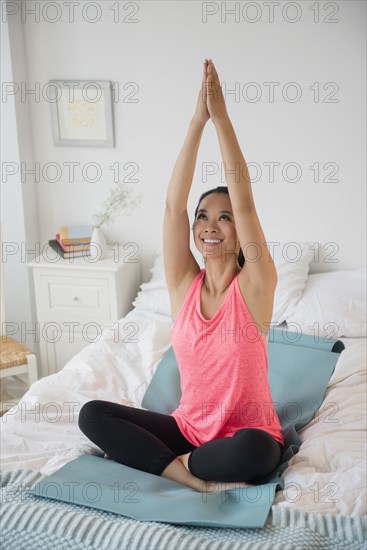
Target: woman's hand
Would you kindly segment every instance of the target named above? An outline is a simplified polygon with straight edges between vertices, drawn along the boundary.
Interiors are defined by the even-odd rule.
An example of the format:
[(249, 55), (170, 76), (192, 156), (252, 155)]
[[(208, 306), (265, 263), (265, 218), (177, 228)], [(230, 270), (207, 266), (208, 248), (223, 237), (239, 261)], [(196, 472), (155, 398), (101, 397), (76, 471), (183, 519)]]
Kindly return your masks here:
[(207, 97), (207, 71), (208, 61), (206, 58), (203, 67), (203, 74), (202, 83), (198, 98), (197, 103), (196, 109), (193, 118), (193, 120), (198, 122), (204, 125), (206, 124), (210, 117), (207, 107), (206, 99)]
[(209, 114), (214, 124), (217, 122), (222, 121), (229, 119), (218, 75), (213, 63), (210, 58), (208, 65), (206, 86), (207, 92), (207, 99), (206, 103)]

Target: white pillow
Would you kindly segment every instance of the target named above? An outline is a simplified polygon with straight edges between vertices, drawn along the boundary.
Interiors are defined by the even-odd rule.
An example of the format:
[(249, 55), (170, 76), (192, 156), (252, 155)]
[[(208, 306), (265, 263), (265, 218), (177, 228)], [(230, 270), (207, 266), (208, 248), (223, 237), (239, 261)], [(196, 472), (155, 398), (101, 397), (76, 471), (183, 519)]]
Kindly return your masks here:
[[(278, 272), (278, 282), (275, 294), (272, 319), (273, 324), (278, 325), (285, 321), (292, 312), (302, 293), (305, 286), (309, 268), (314, 252), (310, 247), (310, 243), (281, 243), (277, 242), (268, 247)], [(132, 305), (141, 310), (171, 317), (170, 301), (166, 283), (162, 251), (158, 251), (151, 271), (152, 277), (150, 281), (141, 285), (141, 289)], [(193, 253), (200, 266), (205, 267), (199, 251)]]
[(169, 294), (167, 287), (164, 287), (161, 281), (145, 283), (141, 284), (141, 291), (139, 291), (137, 296), (132, 303), (132, 305), (141, 311), (155, 313), (166, 316), (171, 317), (171, 310)]
[(272, 323), (277, 324), (284, 322), (293, 311), (296, 304), (299, 300), (305, 287), (309, 271), (309, 267), (314, 255), (314, 243), (304, 242), (299, 243), (295, 242), (277, 242), (268, 247), (276, 268), (278, 279), (274, 300), (272, 318)]
[(310, 334), (321, 337), (362, 337), (366, 335), (366, 268), (355, 270), (348, 270), (322, 273), (309, 275), (305, 289), (301, 298), (291, 315), (287, 317), (287, 326), (289, 330)]
[(163, 252), (158, 252), (160, 253), (156, 253), (156, 255), (153, 266), (149, 271), (153, 274), (152, 275), (150, 282), (155, 282), (159, 281), (163, 285), (165, 285), (165, 275), (163, 257)]

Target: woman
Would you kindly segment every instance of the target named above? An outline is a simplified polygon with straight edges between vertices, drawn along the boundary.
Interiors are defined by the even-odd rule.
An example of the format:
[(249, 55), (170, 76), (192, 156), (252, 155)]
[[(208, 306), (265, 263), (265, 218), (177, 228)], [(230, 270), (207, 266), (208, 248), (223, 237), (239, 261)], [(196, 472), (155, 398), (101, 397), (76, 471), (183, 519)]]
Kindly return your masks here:
[[(211, 60), (205, 60), (201, 90), (187, 136), (174, 168), (167, 192), (164, 222), (164, 260), (167, 285), (170, 296), (173, 322), (171, 337), (181, 376), (182, 398), (176, 410), (167, 415), (98, 400), (86, 403), (80, 411), (79, 428), (113, 460), (178, 482), (200, 492), (209, 492), (243, 486), (265, 479), (278, 465), (284, 443), (281, 426), (273, 405), (267, 375), (268, 366), (266, 340), (271, 318), (277, 277), (255, 209), (247, 167), (227, 113), (217, 73)], [(196, 247), (203, 253), (206, 268), (201, 270), (191, 251), (187, 204), (202, 132), (210, 117), (217, 132), (229, 188), (219, 187), (201, 195), (192, 228)]]

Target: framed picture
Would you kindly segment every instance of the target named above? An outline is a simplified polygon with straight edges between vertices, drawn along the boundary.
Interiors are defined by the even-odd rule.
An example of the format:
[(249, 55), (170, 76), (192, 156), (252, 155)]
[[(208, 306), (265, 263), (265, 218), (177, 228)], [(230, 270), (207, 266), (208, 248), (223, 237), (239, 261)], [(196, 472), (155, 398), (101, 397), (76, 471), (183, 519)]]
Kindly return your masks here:
[(51, 115), (54, 145), (59, 146), (98, 147), (114, 147), (114, 136), (112, 106), (112, 93), (110, 81), (50, 80), (48, 94), (51, 106)]

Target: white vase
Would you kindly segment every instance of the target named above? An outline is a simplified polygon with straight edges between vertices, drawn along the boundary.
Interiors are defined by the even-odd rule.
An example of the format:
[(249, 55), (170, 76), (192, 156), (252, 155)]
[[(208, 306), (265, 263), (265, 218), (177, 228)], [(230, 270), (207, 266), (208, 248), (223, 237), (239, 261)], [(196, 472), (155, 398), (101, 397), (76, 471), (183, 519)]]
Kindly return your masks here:
[(102, 230), (101, 227), (94, 227), (91, 239), (90, 246), (90, 259), (95, 260), (103, 259), (107, 252), (107, 243)]

